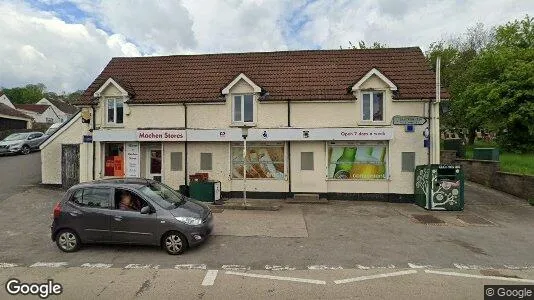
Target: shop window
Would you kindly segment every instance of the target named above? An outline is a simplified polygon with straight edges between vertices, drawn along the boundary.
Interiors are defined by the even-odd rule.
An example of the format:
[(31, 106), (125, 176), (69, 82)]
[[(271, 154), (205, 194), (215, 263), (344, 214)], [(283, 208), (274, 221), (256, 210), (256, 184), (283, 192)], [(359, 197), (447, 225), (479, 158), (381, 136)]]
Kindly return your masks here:
[(200, 169), (203, 170), (212, 170), (212, 153), (201, 153), (200, 156)]
[(313, 156), (313, 152), (301, 152), (301, 170), (314, 170), (314, 163)]
[(415, 168), (415, 152), (402, 152), (401, 156), (402, 166), (402, 172), (414, 172)]
[(110, 124), (122, 124), (123, 122), (124, 109), (123, 104), (123, 100), (121, 99), (114, 98), (110, 99), (107, 99), (107, 123)]
[(362, 95), (362, 117), (363, 121), (384, 121), (384, 92), (364, 92)]
[(171, 171), (182, 171), (183, 167), (182, 162), (182, 152), (171, 152), (170, 156), (171, 164)]
[(253, 94), (248, 94), (246, 95), (236, 95), (233, 97), (232, 114), (232, 121), (235, 123), (250, 123), (254, 122), (253, 115)]
[[(247, 144), (246, 163), (246, 172), (247, 178), (256, 179), (276, 179), (281, 180), (285, 179), (284, 152), (284, 143), (250, 143)], [(237, 179), (242, 179), (243, 177), (244, 164), (243, 157), (243, 145), (240, 143), (232, 145), (231, 155), (232, 157), (231, 165), (232, 178)]]
[(124, 144), (120, 143), (105, 143), (105, 169), (104, 176), (124, 177)]
[(385, 179), (387, 175), (387, 145), (378, 145), (362, 144), (360, 145), (329, 145), (328, 179), (353, 180), (376, 180)]

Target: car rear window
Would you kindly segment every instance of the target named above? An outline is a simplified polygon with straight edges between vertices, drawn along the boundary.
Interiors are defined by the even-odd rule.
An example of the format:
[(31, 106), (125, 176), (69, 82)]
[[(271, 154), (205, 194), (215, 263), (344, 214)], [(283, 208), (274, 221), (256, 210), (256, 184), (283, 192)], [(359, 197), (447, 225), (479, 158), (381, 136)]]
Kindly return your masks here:
[(72, 196), (70, 201), (80, 206), (92, 207), (99, 208), (111, 208), (111, 203), (110, 199), (111, 193), (111, 188), (83, 188), (74, 192), (73, 196)]

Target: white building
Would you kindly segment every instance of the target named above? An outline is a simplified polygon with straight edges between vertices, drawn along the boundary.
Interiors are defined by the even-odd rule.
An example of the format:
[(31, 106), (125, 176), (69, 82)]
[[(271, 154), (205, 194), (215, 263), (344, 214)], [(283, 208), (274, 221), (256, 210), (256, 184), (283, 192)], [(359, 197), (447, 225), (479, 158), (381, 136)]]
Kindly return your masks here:
[(40, 123), (46, 123), (51, 124), (55, 123), (62, 122), (59, 116), (55, 112), (50, 105), (28, 104), (14, 104), (15, 108), (21, 112), (33, 118), (35, 122)]
[(43, 98), (36, 103), (37, 104), (42, 105), (46, 105), (50, 106), (54, 113), (58, 116), (59, 120), (58, 122), (64, 122), (77, 113), (78, 109), (74, 106), (64, 101), (57, 99), (59, 100), (55, 100)]
[[(75, 174), (74, 182), (99, 178), (128, 176), (154, 178), (175, 188), (188, 183), (188, 176), (200, 172), (208, 173), (210, 178), (221, 182), (223, 196), (240, 197), (243, 190), (243, 127), (248, 127), (246, 167), (248, 196), (260, 198), (271, 197), (284, 198), (296, 193), (316, 193), (331, 199), (412, 201), (414, 191), (413, 167), (428, 162), (428, 148), (424, 147), (423, 131), (427, 128), (428, 105), (435, 99), (435, 77), (419, 48), (299, 51), (127, 58), (113, 58), (77, 103), (90, 116), (84, 124), (80, 113), (42, 145), (42, 182), (49, 184), (64, 184), (69, 174)], [(65, 157), (79, 157), (75, 163), (65, 163)], [(439, 155), (432, 154), (432, 163), (439, 162)], [(433, 147), (439, 144), (439, 138), (433, 139)], [(438, 114), (437, 103), (430, 108)], [(449, 97), (443, 91), (441, 98)], [(79, 165), (79, 173), (73, 172)]]
[(17, 110), (5, 94), (0, 90), (0, 131), (6, 130), (19, 129), (28, 129), (32, 127), (33, 119), (29, 116)]

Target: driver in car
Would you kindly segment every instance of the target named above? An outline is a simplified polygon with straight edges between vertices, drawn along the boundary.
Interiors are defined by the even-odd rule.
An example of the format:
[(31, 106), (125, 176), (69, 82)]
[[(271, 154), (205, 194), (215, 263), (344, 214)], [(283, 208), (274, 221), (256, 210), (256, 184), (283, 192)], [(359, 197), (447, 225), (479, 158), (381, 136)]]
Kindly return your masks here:
[(132, 197), (130, 193), (126, 191), (123, 191), (121, 194), (121, 198), (119, 206), (120, 211), (121, 210), (134, 211), (138, 211), (140, 210), (138, 206), (135, 201), (132, 200)]

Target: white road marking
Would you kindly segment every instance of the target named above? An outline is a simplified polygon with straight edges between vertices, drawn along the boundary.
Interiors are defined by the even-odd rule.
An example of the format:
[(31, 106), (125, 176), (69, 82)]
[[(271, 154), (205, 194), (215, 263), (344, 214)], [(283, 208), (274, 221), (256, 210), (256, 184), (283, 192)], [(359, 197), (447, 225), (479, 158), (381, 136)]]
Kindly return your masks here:
[(96, 263), (85, 263), (80, 266), (83, 268), (111, 268), (113, 266), (112, 264)]
[(411, 268), (416, 269), (433, 268), (434, 268), (433, 266), (429, 265), (420, 265), (412, 263), (408, 263), (408, 266)]
[(259, 278), (275, 280), (286, 281), (300, 282), (304, 283), (319, 284), (326, 284), (326, 281), (320, 280), (308, 279), (300, 278), (288, 277), (276, 276), (260, 274), (245, 273), (229, 271), (226, 271), (225, 274), (232, 275), (242, 276), (247, 277)]
[(454, 263), (453, 265), (457, 268), (463, 270), (474, 270), (489, 269), (493, 269), (490, 267), (475, 265), (469, 265)]
[(174, 266), (174, 270), (175, 269), (185, 270), (183, 269), (192, 270), (190, 269), (206, 270), (207, 268), (208, 267), (204, 264), (178, 264)]
[(53, 267), (51, 268), (64, 267), (68, 265), (68, 263), (66, 262), (37, 262), (29, 266), (32, 267)]
[(426, 273), (442, 275), (464, 277), (482, 279), (490, 279), (508, 281), (519, 282), (534, 283), (534, 280), (529, 279), (513, 278), (508, 277), (492, 276), (477, 275), (453, 272), (436, 271), (432, 270), (425, 270)]
[(395, 269), (396, 267), (395, 265), (389, 264), (391, 265), (381, 266), (369, 266), (357, 265), (357, 268), (362, 270), (379, 269)]
[(203, 280), (202, 285), (203, 286), (212, 286), (214, 283), (218, 273), (218, 270), (208, 270)]
[(222, 265), (221, 269), (222, 268), (224, 270), (241, 271), (251, 270), (249, 269), (251, 268), (243, 265)]
[(137, 264), (129, 264), (124, 267), (126, 269), (147, 269), (151, 268), (155, 269), (159, 269), (159, 265), (155, 265), (153, 266), (150, 264), (145, 265)]
[(279, 265), (266, 265), (265, 268), (267, 270), (275, 271), (292, 270), (296, 270), (296, 268), (295, 267), (291, 267), (287, 265), (283, 266)]
[(522, 266), (508, 265), (504, 265), (504, 268), (509, 269), (515, 270), (519, 270), (534, 269), (534, 266), (530, 266), (526, 265)]
[(336, 266), (320, 265), (313, 265), (306, 267), (310, 270), (340, 270), (344, 268), (340, 266)]
[(17, 264), (11, 263), (0, 263), (0, 268), (10, 268), (18, 266)]
[(358, 277), (339, 280), (335, 280), (334, 283), (336, 284), (340, 284), (354, 282), (367, 280), (383, 278), (413, 274), (417, 273), (419, 271), (415, 270), (408, 270), (406, 271), (402, 271), (390, 273), (372, 275), (366, 276), (362, 276)]

